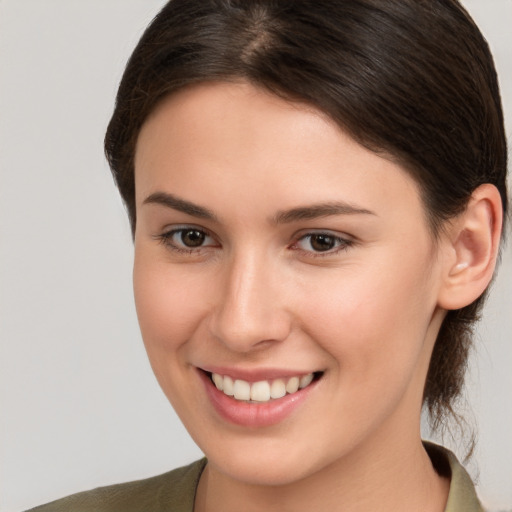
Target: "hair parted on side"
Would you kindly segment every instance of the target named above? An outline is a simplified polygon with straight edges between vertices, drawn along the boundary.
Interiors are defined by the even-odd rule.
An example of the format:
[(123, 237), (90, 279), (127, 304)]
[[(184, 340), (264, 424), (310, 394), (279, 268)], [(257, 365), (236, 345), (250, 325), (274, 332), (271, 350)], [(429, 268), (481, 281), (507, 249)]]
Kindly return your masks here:
[[(473, 21), (457, 0), (172, 0), (166, 4), (147, 29), (132, 54), (119, 87), (114, 112), (105, 137), (105, 151), (116, 182), (127, 208), (133, 232), (136, 226), (134, 158), (140, 128), (163, 98), (188, 85), (209, 81), (247, 81), (291, 101), (307, 102), (326, 113), (359, 143), (372, 150), (390, 156), (403, 165), (419, 186), (433, 237), (439, 232), (444, 221), (463, 212), (474, 190), (481, 184), (491, 183), (499, 189), (505, 214), (507, 207), (506, 175), (507, 169), (507, 150), (499, 88), (492, 56), (485, 40)], [(454, 414), (453, 406), (462, 389), (472, 337), (472, 326), (477, 319), (484, 300), (483, 296), (465, 308), (448, 312), (436, 341), (425, 385), (424, 402), (434, 427), (441, 426), (446, 415)]]

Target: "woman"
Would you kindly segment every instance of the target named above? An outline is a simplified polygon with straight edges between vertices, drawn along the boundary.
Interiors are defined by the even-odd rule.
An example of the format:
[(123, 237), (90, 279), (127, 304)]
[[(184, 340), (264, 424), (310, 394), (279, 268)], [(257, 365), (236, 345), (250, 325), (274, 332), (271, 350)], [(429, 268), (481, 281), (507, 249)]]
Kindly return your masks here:
[(204, 1), (175, 0), (168, 3), (146, 31), (128, 63), (106, 138), (106, 153), (129, 214), (135, 241), (134, 287), (139, 321), (149, 358), (160, 385), (207, 459), (150, 480), (106, 488), (64, 499), (40, 510), (385, 510), (482, 510), (468, 476), (450, 452), (421, 442), (419, 425), (422, 406), (428, 407), (434, 425), (440, 423), (460, 393), (470, 341), (469, 333), (494, 272), (506, 209), (506, 146), (498, 87), (490, 53), (475, 24), (455, 1)]

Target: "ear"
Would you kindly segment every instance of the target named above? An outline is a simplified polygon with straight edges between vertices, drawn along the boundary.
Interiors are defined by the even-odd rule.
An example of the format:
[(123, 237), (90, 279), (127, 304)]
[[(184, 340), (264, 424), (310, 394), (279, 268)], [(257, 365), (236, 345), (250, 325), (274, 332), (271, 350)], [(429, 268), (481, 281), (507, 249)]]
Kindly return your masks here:
[(465, 211), (450, 224), (447, 229), (447, 239), (442, 242), (447, 244), (443, 268), (443, 278), (440, 292), (438, 298), (438, 305), (442, 308), (448, 310), (459, 309), (468, 305), (478, 298), (485, 290), (491, 281), (496, 264), (499, 248), (503, 217), (502, 203), (499, 192), (494, 185), (485, 184), (478, 187), (473, 193)]

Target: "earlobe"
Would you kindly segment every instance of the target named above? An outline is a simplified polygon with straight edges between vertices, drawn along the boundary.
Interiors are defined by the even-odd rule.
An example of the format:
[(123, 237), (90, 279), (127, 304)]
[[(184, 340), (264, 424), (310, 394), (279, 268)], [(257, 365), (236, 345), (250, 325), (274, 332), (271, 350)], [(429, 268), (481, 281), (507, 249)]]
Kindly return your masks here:
[(459, 309), (470, 304), (484, 292), (491, 280), (494, 272), (498, 253), (502, 226), (502, 206), (500, 194), (495, 186), (488, 184), (483, 184), (474, 191), (466, 209), (449, 227), (449, 256), (445, 261), (445, 274), (439, 296), (438, 305), (447, 310)]

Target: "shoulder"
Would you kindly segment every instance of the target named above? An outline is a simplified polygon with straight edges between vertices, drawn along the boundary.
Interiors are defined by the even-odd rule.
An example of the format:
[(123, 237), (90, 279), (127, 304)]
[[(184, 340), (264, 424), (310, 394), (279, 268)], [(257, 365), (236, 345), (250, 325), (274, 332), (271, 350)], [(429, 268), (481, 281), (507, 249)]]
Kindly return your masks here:
[(192, 512), (197, 485), (201, 474), (206, 464), (206, 459), (202, 459), (191, 464), (151, 478), (103, 487), (69, 496), (65, 498), (34, 508), (26, 512), (139, 512), (143, 510), (147, 512)]

